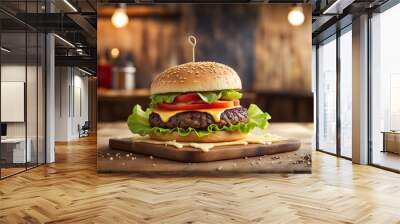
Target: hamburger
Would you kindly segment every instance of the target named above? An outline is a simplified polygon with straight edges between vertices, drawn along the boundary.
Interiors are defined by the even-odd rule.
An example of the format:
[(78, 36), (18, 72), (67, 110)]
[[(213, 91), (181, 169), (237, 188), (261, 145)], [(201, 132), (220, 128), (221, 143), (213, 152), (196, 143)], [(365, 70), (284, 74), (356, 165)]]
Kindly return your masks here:
[(132, 133), (143, 135), (148, 135), (151, 139), (163, 141), (198, 142), (208, 143), (233, 141), (243, 139), (252, 129), (257, 128), (263, 129), (267, 127), (270, 116), (252, 103), (247, 109), (240, 105), (242, 83), (237, 73), (230, 67), (221, 63), (211, 62), (191, 62), (170, 68), (157, 75), (153, 81), (150, 88), (150, 106), (144, 111), (139, 104), (134, 106), (132, 113), (128, 119), (128, 126)]

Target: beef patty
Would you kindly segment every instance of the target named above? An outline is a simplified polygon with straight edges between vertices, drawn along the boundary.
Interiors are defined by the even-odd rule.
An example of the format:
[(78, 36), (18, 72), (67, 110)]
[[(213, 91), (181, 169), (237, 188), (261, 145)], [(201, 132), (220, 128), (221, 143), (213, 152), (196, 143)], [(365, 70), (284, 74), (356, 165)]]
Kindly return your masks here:
[(198, 129), (206, 129), (209, 125), (214, 124), (218, 125), (220, 127), (230, 124), (236, 124), (240, 122), (247, 122), (247, 110), (242, 107), (237, 107), (235, 108), (229, 109), (225, 111), (221, 114), (220, 120), (219, 122), (215, 122), (212, 116), (205, 112), (192, 111), (184, 112), (179, 113), (171, 117), (167, 122), (163, 122), (158, 113), (152, 112), (149, 117), (150, 126), (154, 127), (173, 128), (177, 127), (182, 128), (186, 128), (190, 127)]

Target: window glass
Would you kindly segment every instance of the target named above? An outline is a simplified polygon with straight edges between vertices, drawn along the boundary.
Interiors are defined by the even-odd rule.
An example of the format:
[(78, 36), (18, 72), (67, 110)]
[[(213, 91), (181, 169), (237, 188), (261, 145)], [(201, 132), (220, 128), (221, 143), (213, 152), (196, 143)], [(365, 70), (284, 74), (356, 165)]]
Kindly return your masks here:
[(351, 158), (352, 156), (352, 34), (351, 30), (341, 35), (340, 40), (340, 109), (341, 133), (340, 141), (341, 145), (340, 149), (343, 156)]
[(333, 40), (319, 46), (318, 51), (318, 122), (318, 148), (321, 150), (333, 153), (336, 153), (336, 41), (334, 37)]
[(400, 170), (400, 102), (399, 98), (400, 92), (400, 67), (399, 58), (400, 46), (399, 42), (400, 38), (400, 34), (399, 30), (395, 28), (400, 20), (400, 3), (382, 13), (374, 15), (371, 20), (372, 36), (371, 38), (372, 42), (371, 57), (372, 61), (371, 86), (372, 90), (371, 95), (371, 119), (372, 123), (371, 127), (372, 147), (372, 163), (393, 169)]

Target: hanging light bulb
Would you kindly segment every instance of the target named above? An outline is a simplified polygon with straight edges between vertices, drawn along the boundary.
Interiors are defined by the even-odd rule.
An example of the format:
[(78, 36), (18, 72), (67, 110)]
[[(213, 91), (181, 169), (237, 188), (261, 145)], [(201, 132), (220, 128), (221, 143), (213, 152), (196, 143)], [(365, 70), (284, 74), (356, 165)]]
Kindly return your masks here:
[(302, 7), (296, 6), (297, 7), (293, 7), (291, 11), (288, 14), (288, 20), (291, 25), (295, 26), (299, 26), (303, 24), (305, 19), (305, 18)]
[(114, 57), (114, 59), (118, 57), (120, 53), (119, 49), (117, 48), (112, 48), (111, 51), (111, 55), (113, 59)]
[(115, 10), (114, 14), (112, 16), (111, 21), (114, 26), (118, 28), (122, 28), (126, 26), (128, 24), (129, 20), (129, 19), (126, 13), (126, 9), (125, 4), (120, 4), (120, 6), (119, 8)]

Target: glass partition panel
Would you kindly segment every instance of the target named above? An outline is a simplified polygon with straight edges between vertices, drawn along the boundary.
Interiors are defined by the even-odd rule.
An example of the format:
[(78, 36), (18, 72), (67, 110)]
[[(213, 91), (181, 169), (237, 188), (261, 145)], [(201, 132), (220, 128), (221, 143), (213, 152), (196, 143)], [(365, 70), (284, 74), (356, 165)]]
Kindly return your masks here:
[[(27, 105), (27, 141), (29, 145), (31, 152), (31, 161), (27, 164), (28, 168), (37, 166), (40, 155), (39, 154), (39, 138), (38, 134), (39, 130), (39, 118), (38, 120), (39, 112), (39, 75), (40, 53), (39, 49), (40, 41), (39, 34), (35, 28), (27, 27), (27, 69), (27, 97), (26, 101)], [(31, 1), (27, 3), (26, 12), (31, 14), (40, 13), (42, 4), (39, 3), (39, 1)], [(39, 16), (33, 16), (30, 20), (37, 20), (34, 22), (38, 23)]]
[(38, 164), (42, 164), (45, 163), (46, 154), (45, 147), (45, 91), (46, 87), (45, 82), (45, 62), (46, 58), (45, 47), (45, 35), (39, 32), (38, 37), (38, 70), (37, 83), (38, 97), (37, 99), (38, 103), (37, 107), (38, 131), (38, 135), (37, 137), (38, 141), (37, 146), (38, 144)]
[(31, 155), (30, 141), (27, 145), (26, 130), (26, 92), (26, 76), (27, 72), (26, 59), (26, 31), (20, 32), (2, 32), (1, 37), (1, 46), (3, 50), (1, 50), (1, 110), (2, 135), (1, 144), (2, 178), (22, 171), (26, 169), (26, 162), (31, 162)]
[(318, 46), (318, 117), (318, 149), (328, 152), (332, 153), (336, 153), (336, 40), (333, 36), (332, 40), (331, 40)]
[[(38, 33), (38, 62), (37, 66), (38, 70), (37, 78), (38, 98), (37, 113), (38, 125), (37, 129), (38, 129), (37, 137), (38, 141), (38, 165), (46, 163), (46, 153), (45, 148), (46, 150), (45, 137), (45, 126), (46, 122), (45, 115), (46, 83), (45, 85), (46, 78), (45, 74), (46, 58), (46, 38), (44, 33)], [(37, 13), (46, 13), (46, 0), (37, 1)]]
[(37, 166), (38, 162), (38, 141), (37, 137), (38, 131), (38, 85), (38, 47), (38, 36), (36, 32), (30, 31), (27, 34), (27, 51), (28, 55), (27, 68), (27, 78), (26, 82), (27, 90), (26, 99), (27, 109), (27, 141), (28, 145), (27, 149), (31, 151), (30, 156), (30, 160), (27, 164), (28, 168), (31, 167)]
[(0, 1), (0, 7), (7, 10), (0, 12), (0, 67), (1, 95), (0, 100), (1, 104), (0, 109), (1, 133), (0, 156), (0, 178), (4, 178), (11, 175), (36, 166), (45, 162), (45, 61), (46, 57), (45, 46), (46, 42), (44, 33), (40, 33), (41, 31), (23, 22), (26, 20), (25, 16), (31, 15), (33, 20), (40, 18), (32, 15), (38, 13), (44, 13), (45, 0), (38, 1), (34, 1)]

